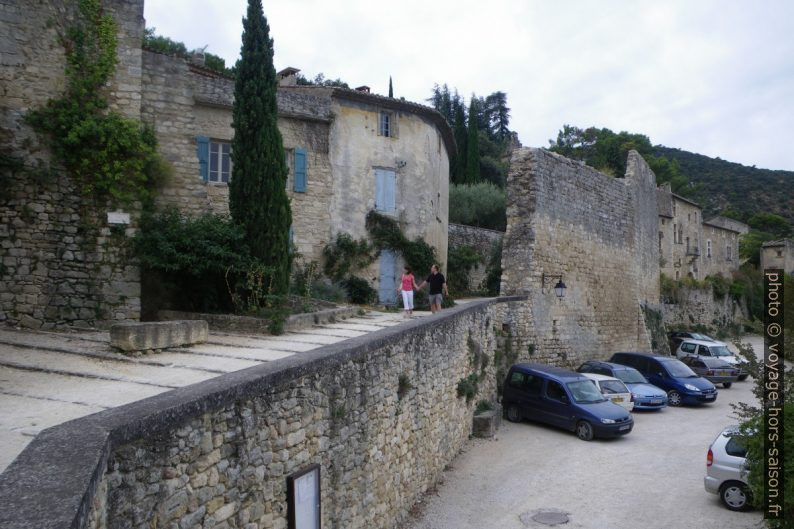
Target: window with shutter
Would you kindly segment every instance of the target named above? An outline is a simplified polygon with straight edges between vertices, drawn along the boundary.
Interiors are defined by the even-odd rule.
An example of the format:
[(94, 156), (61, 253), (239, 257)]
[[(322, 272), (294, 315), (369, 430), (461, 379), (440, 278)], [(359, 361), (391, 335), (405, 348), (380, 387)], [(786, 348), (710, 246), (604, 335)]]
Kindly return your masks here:
[(307, 160), (306, 151), (296, 147), (294, 154), (294, 171), (293, 188), (295, 192), (306, 192), (307, 182)]
[(209, 138), (200, 136), (197, 139), (197, 155), (199, 164), (200, 174), (203, 181), (207, 182), (209, 177)]
[(376, 185), (376, 210), (381, 212), (392, 213), (396, 210), (396, 175), (394, 171), (382, 169), (375, 169)]

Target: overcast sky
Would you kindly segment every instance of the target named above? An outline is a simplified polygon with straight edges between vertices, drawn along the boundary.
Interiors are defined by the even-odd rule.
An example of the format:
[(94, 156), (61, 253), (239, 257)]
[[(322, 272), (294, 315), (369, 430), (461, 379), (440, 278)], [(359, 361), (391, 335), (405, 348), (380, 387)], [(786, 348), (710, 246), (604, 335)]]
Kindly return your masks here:
[[(483, 96), (499, 90), (506, 92), (511, 113), (511, 125), (524, 145), (545, 147), (564, 124), (601, 127), (647, 134), (653, 142), (763, 168), (794, 170), (794, 2), (787, 0), (729, 1), (667, 1), (663, 0), (553, 1), (493, 0), (486, 2), (435, 0), (405, 0), (382, 2), (371, 0), (264, 0), (264, 8), (274, 42), (276, 71), (291, 65), (310, 78), (321, 72), (328, 78), (341, 78), (353, 87), (366, 84), (376, 93), (387, 95), (389, 75), (393, 77), (394, 95), (425, 104), (435, 82), (457, 88), (467, 101), (472, 93)], [(145, 0), (145, 23), (159, 34), (185, 43), (189, 49), (203, 46), (232, 65), (238, 57), (246, 0)]]

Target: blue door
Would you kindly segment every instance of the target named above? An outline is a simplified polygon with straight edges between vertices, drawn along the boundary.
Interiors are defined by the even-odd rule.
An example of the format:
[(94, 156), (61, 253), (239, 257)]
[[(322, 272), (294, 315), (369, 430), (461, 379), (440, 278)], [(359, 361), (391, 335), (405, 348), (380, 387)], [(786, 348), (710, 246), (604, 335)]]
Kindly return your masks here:
[(376, 185), (376, 196), (375, 207), (377, 211), (387, 213), (394, 213), (396, 209), (396, 174), (393, 170), (375, 169)]
[(392, 305), (396, 303), (397, 294), (396, 290), (397, 286), (397, 261), (395, 253), (390, 250), (385, 249), (380, 252), (379, 273), (379, 303), (387, 305)]

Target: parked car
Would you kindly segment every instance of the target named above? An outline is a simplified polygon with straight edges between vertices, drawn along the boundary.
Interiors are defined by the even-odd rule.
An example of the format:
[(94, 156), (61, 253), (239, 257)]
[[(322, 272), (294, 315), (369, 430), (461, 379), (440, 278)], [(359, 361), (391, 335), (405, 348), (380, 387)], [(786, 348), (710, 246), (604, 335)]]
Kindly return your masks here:
[(675, 351), (675, 356), (681, 359), (691, 355), (710, 357), (715, 357), (727, 362), (735, 367), (739, 370), (738, 378), (739, 382), (745, 380), (749, 375), (745, 368), (746, 360), (738, 358), (728, 347), (727, 345), (721, 342), (714, 342), (702, 340), (688, 339), (681, 341)]
[(700, 333), (685, 331), (673, 331), (668, 334), (671, 348), (673, 351), (677, 348), (681, 341), (685, 339), (691, 339), (698, 340), (711, 341), (711, 339), (706, 337), (706, 335)]
[(502, 405), (508, 420), (519, 423), (524, 418), (550, 424), (575, 432), (580, 439), (588, 441), (596, 437), (613, 437), (627, 434), (632, 430), (634, 423), (630, 413), (620, 406), (604, 398), (595, 383), (584, 375), (560, 368), (538, 364), (516, 364), (510, 368), (503, 386)]
[(631, 392), (623, 382), (616, 378), (600, 374), (586, 373), (582, 373), (588, 378), (594, 381), (598, 387), (602, 395), (607, 399), (614, 403), (619, 405), (628, 411), (632, 411), (634, 407), (634, 402)]
[(724, 388), (730, 388), (733, 382), (737, 381), (739, 374), (739, 370), (734, 366), (716, 357), (702, 356), (689, 356), (682, 359), (681, 361), (693, 370), (697, 374), (705, 378), (715, 384), (721, 383)]
[(718, 494), (723, 504), (730, 510), (739, 511), (750, 509), (752, 499), (747, 480), (746, 461), (746, 449), (738, 435), (739, 431), (737, 426), (731, 426), (724, 429), (710, 445), (707, 455), (706, 475), (703, 480), (706, 491), (714, 494)]
[(595, 373), (614, 377), (619, 379), (630, 389), (634, 403), (634, 409), (645, 409), (658, 410), (667, 406), (667, 392), (649, 383), (641, 373), (632, 367), (609, 362), (591, 360), (583, 363), (577, 371), (583, 373)]
[(682, 404), (697, 404), (713, 402), (717, 399), (717, 390), (711, 382), (697, 375), (688, 367), (679, 360), (673, 357), (634, 352), (620, 352), (612, 355), (610, 361), (635, 368), (653, 384), (665, 390), (668, 396), (668, 403), (672, 406), (678, 406)]

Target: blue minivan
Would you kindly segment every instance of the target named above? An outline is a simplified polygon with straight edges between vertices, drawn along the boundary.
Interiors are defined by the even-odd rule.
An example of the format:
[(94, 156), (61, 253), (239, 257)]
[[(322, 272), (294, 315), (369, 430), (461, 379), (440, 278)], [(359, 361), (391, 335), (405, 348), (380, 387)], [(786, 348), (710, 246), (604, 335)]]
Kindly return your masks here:
[(550, 424), (575, 432), (580, 439), (588, 441), (595, 437), (613, 437), (629, 433), (633, 427), (633, 418), (624, 408), (604, 398), (595, 383), (584, 375), (560, 368), (538, 364), (527, 364), (521, 363), (511, 367), (504, 382), (502, 404), (508, 420), (518, 422), (525, 418)]
[(633, 352), (620, 352), (612, 355), (610, 362), (626, 365), (635, 368), (652, 384), (665, 390), (668, 396), (668, 405), (673, 406), (678, 406), (682, 404), (697, 404), (713, 402), (717, 399), (717, 388), (706, 379), (695, 374), (691, 369), (676, 358), (667, 356)]

